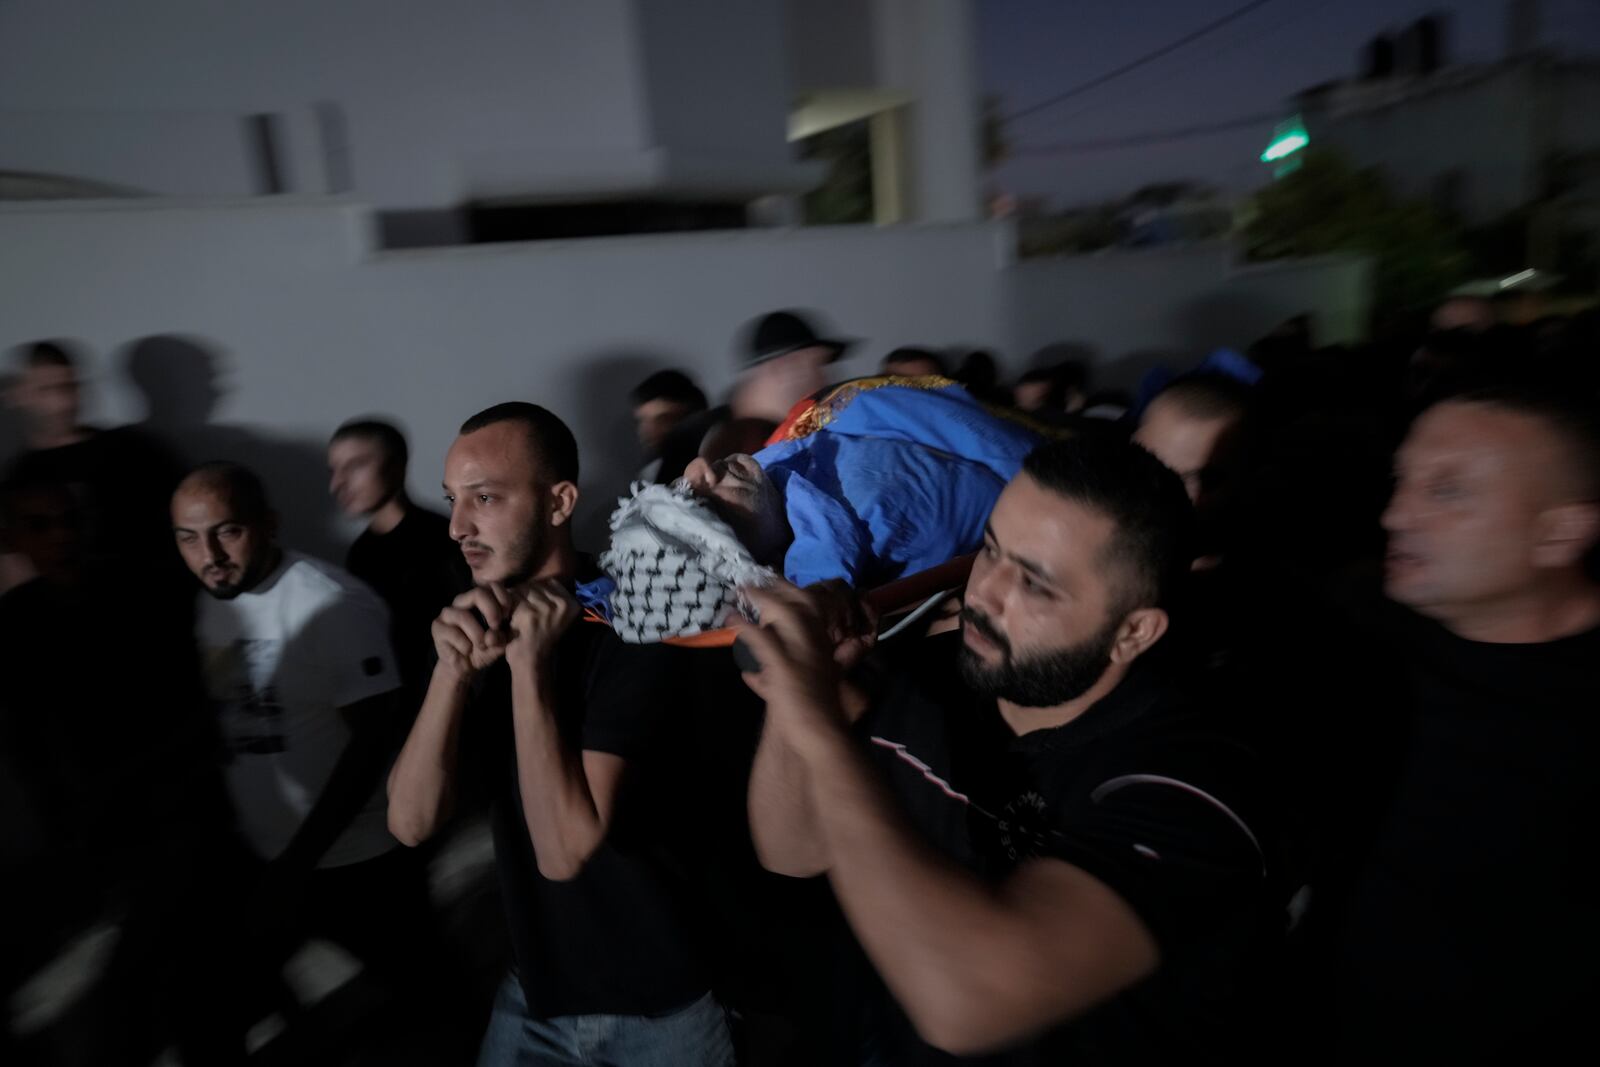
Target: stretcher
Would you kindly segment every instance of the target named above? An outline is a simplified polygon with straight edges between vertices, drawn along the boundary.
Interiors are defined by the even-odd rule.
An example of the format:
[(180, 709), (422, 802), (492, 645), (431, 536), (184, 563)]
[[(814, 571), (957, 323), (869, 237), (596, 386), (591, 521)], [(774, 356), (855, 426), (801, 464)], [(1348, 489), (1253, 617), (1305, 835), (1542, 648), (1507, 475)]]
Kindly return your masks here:
[(750, 606), (732, 591), (780, 576), (803, 587), (833, 579), (866, 591), (861, 598), (879, 619), (909, 625), (905, 613), (923, 614), (964, 586), (989, 510), (1026, 455), (1049, 432), (1011, 413), (987, 408), (948, 379), (879, 377), (848, 381), (798, 403), (754, 458), (778, 492), (792, 535), (779, 574), (756, 563), (731, 530), (684, 487), (636, 487), (613, 516), (613, 545), (601, 559), (610, 591), (589, 600), (588, 618), (597, 624), (610, 620), (624, 640), (696, 648), (731, 647), (736, 635), (720, 623)]

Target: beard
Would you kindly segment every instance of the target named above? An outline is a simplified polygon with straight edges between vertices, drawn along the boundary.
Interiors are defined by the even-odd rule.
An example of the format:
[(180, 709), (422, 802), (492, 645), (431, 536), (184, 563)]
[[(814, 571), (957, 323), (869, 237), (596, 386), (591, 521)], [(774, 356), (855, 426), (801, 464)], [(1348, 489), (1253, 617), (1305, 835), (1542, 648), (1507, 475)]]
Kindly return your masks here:
[(508, 588), (520, 586), (529, 580), (544, 564), (548, 542), (548, 514), (546, 506), (541, 502), (532, 521), (503, 552), (507, 572), (499, 581)]
[(963, 625), (972, 627), (1002, 652), (1000, 665), (990, 666), (964, 645), (960, 649), (959, 668), (966, 685), (982, 696), (1006, 701), (1021, 707), (1041, 708), (1058, 706), (1083, 695), (1101, 678), (1110, 663), (1120, 619), (1115, 618), (1099, 631), (1076, 644), (1022, 658), (1014, 657), (1009, 643), (985, 617), (970, 608), (964, 608), (961, 615)]
[(264, 553), (238, 569), (236, 578), (230, 581), (220, 582), (213, 586), (202, 583), (202, 589), (214, 599), (221, 601), (231, 601), (243, 593), (252, 590), (262, 582), (277, 564), (280, 555), (274, 551)]

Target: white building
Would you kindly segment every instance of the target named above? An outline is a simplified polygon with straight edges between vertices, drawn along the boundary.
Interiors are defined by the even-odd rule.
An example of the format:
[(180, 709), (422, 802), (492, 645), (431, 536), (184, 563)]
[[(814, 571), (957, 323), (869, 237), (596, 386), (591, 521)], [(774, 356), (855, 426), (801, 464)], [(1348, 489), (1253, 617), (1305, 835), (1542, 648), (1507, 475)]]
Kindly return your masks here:
[[(829, 326), (865, 340), (834, 368), (842, 378), (871, 372), (888, 349), (907, 344), (989, 347), (1014, 369), (1046, 342), (1079, 341), (1119, 367), (1105, 378), (1126, 385), (1148, 359), (1192, 360), (1218, 344), (1243, 345), (1293, 314), (1312, 313), (1323, 342), (1356, 341), (1366, 326), (1368, 270), (1350, 259), (1240, 267), (1230, 245), (1018, 262), (1013, 228), (979, 218), (978, 108), (968, 0), (144, 0), (8, 0), (0, 5), (0, 180), (31, 199), (0, 206), (0, 353), (39, 337), (78, 339), (90, 354), (91, 419), (144, 422), (199, 458), (232, 458), (256, 464), (284, 506), (288, 540), (326, 555), (346, 533), (327, 512), (322, 446), (334, 425), (365, 412), (397, 418), (412, 436), (412, 491), (433, 500), (443, 454), (464, 416), (502, 399), (532, 398), (568, 418), (584, 450), (580, 528), (594, 543), (616, 494), (639, 464), (625, 396), (634, 383), (666, 364), (685, 369), (715, 396), (736, 374), (735, 332), (744, 320), (780, 307), (821, 308)], [(463, 245), (477, 210), (546, 211), (589, 217), (656, 211), (710, 224), (793, 197), (818, 177), (797, 160), (791, 139), (862, 119), (870, 123), (874, 212), (887, 226), (787, 227)], [(96, 199), (49, 199), (68, 183)], [(0, 410), (0, 460), (10, 431)]]
[(0, 6), (0, 171), (53, 176), (184, 197), (349, 193), (377, 207), (399, 240), (451, 237), (458, 210), (468, 205), (676, 204), (704, 206), (706, 220), (721, 226), (753, 200), (802, 192), (821, 179), (818, 166), (797, 163), (789, 138), (874, 115), (881, 220), (965, 221), (978, 217), (977, 90), (969, 0), (239, 0), (146, 0), (131, 5), (82, 0), (13, 0)]
[(1406, 74), (1336, 83), (1304, 92), (1294, 100), (1313, 146), (1336, 148), (1360, 165), (1378, 167), (1406, 195), (1427, 197), (1471, 224), (1485, 223), (1568, 189), (1586, 163), (1600, 156), (1600, 62), (1532, 55), (1486, 64), (1447, 66), (1428, 74)]
[(1584, 198), (1600, 154), (1600, 61), (1564, 56), (1541, 39), (1540, 0), (1507, 0), (1504, 56), (1495, 62), (1452, 64), (1449, 58), (1447, 15), (1422, 17), (1397, 33), (1375, 36), (1365, 49), (1361, 75), (1307, 89), (1291, 101), (1313, 146), (1336, 149), (1359, 165), (1378, 168), (1403, 195), (1431, 199), (1438, 208), (1470, 225), (1482, 225), (1538, 203), (1549, 207), (1558, 199)]

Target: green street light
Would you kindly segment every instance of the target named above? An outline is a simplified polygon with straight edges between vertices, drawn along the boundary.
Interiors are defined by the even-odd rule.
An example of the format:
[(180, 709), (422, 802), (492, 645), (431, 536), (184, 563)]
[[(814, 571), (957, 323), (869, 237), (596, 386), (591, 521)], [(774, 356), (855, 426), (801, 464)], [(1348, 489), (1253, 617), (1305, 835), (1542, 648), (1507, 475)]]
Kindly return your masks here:
[(1300, 116), (1296, 116), (1278, 124), (1274, 132), (1273, 139), (1259, 157), (1263, 163), (1272, 163), (1282, 160), (1303, 149), (1309, 144), (1310, 140)]

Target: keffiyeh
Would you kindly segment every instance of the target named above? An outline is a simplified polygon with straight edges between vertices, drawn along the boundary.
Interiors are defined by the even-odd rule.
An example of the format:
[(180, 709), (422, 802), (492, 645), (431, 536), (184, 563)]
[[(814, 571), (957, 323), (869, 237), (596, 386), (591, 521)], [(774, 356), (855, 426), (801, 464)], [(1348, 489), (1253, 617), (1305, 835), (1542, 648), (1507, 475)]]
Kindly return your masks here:
[(756, 562), (728, 526), (682, 482), (672, 486), (636, 484), (611, 517), (611, 544), (598, 563), (614, 585), (609, 603), (613, 629), (625, 642), (639, 644), (692, 635), (719, 628), (736, 615), (753, 613), (738, 592), (740, 586), (768, 584), (776, 575)]

